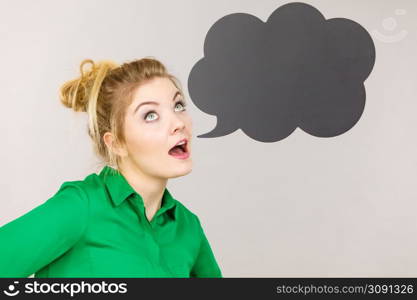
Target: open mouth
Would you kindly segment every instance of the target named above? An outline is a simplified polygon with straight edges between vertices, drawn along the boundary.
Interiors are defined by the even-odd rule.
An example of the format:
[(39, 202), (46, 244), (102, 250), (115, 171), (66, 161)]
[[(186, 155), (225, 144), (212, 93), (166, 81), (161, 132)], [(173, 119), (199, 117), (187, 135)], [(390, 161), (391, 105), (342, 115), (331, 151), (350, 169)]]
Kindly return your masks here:
[(168, 153), (172, 156), (176, 157), (177, 158), (184, 159), (189, 157), (188, 144), (188, 142), (183, 143), (185, 144), (175, 146), (170, 149)]

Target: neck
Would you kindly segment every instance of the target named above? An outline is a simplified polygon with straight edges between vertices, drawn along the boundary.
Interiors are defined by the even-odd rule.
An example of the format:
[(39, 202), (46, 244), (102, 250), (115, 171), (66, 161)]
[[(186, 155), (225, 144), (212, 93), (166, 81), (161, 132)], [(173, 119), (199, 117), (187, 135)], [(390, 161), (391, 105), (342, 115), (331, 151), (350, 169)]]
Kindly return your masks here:
[(132, 164), (125, 164), (120, 166), (120, 171), (125, 178), (135, 191), (142, 197), (144, 204), (145, 208), (151, 210), (157, 210), (161, 207), (162, 197), (167, 183), (167, 179), (163, 178), (153, 177), (146, 174)]

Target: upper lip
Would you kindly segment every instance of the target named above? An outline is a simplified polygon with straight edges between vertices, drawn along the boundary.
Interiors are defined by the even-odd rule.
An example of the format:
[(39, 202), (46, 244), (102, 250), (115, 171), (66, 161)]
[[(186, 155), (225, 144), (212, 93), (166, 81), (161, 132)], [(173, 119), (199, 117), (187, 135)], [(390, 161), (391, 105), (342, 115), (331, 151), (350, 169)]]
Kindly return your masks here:
[(188, 139), (186, 138), (182, 138), (184, 139), (179, 140), (174, 146), (169, 149), (171, 149), (176, 146), (180, 143), (184, 141), (185, 142), (184, 146), (186, 151), (187, 150), (188, 152), (188, 146), (187, 148), (188, 144)]

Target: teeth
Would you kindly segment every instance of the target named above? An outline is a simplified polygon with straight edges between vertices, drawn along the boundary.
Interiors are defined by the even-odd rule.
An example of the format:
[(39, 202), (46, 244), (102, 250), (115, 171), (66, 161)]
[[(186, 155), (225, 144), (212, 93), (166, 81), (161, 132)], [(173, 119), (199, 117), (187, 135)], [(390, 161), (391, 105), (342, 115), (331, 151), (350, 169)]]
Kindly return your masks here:
[(186, 144), (185, 143), (185, 141), (181, 141), (183, 142), (178, 143), (177, 146), (180, 145)]

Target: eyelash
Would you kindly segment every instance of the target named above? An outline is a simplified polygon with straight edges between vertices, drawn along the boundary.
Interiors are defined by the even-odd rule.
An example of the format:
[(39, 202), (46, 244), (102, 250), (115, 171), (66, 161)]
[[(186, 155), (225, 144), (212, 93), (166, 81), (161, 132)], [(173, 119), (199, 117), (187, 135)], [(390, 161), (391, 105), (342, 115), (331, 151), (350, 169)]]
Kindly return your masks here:
[[(182, 105), (183, 109), (182, 111), (185, 111), (186, 110), (186, 106), (187, 106), (183, 100), (180, 100), (176, 102), (174, 107), (178, 106), (176, 105), (180, 103)], [(144, 120), (146, 120), (148, 115), (152, 113), (156, 113), (156, 112), (152, 110), (152, 111), (147, 112), (144, 116)], [(154, 121), (152, 120), (150, 121), (148, 122), (150, 122)]]

